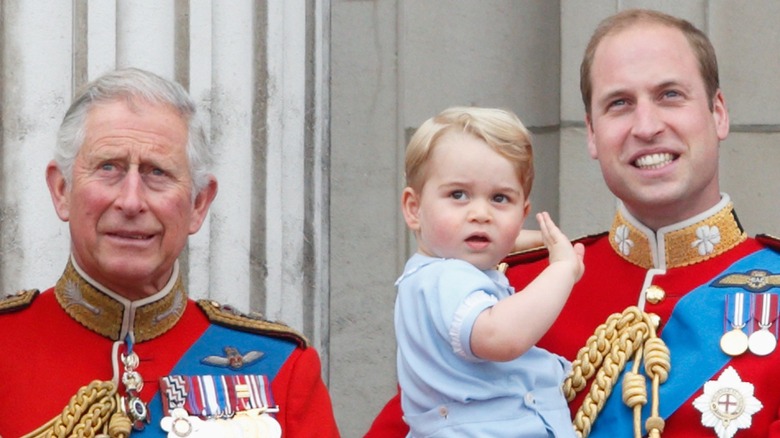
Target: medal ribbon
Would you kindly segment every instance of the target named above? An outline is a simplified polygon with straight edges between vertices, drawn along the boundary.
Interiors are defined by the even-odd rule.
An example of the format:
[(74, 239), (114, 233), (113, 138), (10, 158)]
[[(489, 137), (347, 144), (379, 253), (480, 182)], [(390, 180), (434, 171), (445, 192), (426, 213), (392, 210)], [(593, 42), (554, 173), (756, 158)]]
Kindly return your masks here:
[(198, 376), (198, 380), (203, 388), (203, 392), (205, 395), (207, 418), (215, 418), (221, 416), (222, 409), (221, 408), (218, 401), (215, 383), (213, 376)]
[(778, 317), (778, 295), (774, 293), (761, 293), (755, 295), (753, 300), (753, 331), (764, 329), (771, 330), (776, 338), (778, 334), (778, 324), (775, 323)]
[(203, 376), (167, 376), (161, 379), (161, 389), (165, 398), (164, 409), (167, 416), (174, 407), (183, 407), (189, 414), (207, 418), (228, 418), (238, 412), (246, 411), (254, 409), (267, 409), (275, 407), (268, 377), (264, 375), (236, 375), (220, 376), (207, 375)]
[(185, 376), (185, 384), (187, 395), (187, 401), (184, 407), (190, 415), (205, 416), (206, 414), (205, 405), (205, 401), (202, 395), (200, 385), (197, 384), (197, 377), (189, 376)]
[(235, 412), (234, 408), (235, 404), (230, 392), (230, 385), (227, 384), (226, 376), (223, 375), (219, 376), (215, 376), (217, 383), (218, 389), (220, 397), (220, 402), (224, 408), (223, 411), (223, 415), (226, 417), (231, 417)]
[(160, 379), (160, 389), (161, 393), (165, 394), (165, 402), (163, 408), (164, 416), (169, 416), (174, 408), (184, 408), (187, 401), (187, 387), (183, 376), (165, 376)]
[(745, 305), (745, 292), (738, 292), (734, 294), (726, 296), (726, 321), (724, 321), (724, 333), (732, 329), (742, 330), (746, 326), (750, 316), (750, 306)]

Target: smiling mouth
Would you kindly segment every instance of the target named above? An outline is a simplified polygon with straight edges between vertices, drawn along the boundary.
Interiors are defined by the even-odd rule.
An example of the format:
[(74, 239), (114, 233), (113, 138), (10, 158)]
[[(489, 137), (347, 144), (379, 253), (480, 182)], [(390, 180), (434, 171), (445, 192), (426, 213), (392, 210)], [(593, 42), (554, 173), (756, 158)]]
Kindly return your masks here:
[(143, 234), (133, 234), (115, 233), (111, 233), (110, 235), (117, 238), (133, 240), (146, 240), (150, 239), (153, 235)]
[(643, 156), (634, 161), (633, 165), (640, 169), (656, 169), (664, 166), (669, 164), (675, 160), (679, 156), (669, 153), (657, 153)]

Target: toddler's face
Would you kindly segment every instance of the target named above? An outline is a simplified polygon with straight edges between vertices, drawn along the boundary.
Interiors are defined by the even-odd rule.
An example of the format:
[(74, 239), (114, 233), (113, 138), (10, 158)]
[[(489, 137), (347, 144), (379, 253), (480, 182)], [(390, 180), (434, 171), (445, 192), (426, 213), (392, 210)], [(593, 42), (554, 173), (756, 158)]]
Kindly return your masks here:
[(404, 214), (408, 225), (416, 234), (419, 253), (435, 257), (463, 259), (483, 270), (492, 268), (511, 251), (528, 211), (529, 204), (512, 163), (489, 147), (485, 142), (469, 134), (458, 132), (451, 132), (444, 135), (438, 142), (426, 167), (427, 177), (421, 192), (417, 193), (407, 187), (403, 200)]

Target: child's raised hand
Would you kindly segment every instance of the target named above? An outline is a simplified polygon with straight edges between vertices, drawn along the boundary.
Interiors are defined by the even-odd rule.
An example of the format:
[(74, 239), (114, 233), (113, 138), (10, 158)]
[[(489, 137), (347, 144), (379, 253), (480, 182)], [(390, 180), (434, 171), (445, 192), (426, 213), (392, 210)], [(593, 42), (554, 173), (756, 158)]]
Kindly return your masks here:
[(540, 226), (542, 240), (549, 253), (549, 260), (551, 264), (556, 263), (564, 263), (570, 265), (576, 282), (580, 279), (585, 271), (583, 259), (585, 249), (581, 243), (572, 244), (551, 219), (548, 212), (537, 213), (537, 220)]

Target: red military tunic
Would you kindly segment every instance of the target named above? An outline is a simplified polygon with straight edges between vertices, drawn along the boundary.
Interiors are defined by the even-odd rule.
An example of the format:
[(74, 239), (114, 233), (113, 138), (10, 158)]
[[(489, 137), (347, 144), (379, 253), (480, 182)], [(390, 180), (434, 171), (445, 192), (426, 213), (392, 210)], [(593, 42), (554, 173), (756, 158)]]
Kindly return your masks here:
[[(306, 345), (305, 339), (283, 326), (242, 316), (206, 302), (198, 303), (188, 299), (177, 270), (170, 283), (159, 293), (144, 300), (131, 303), (93, 283), (70, 262), (56, 286), (42, 293), (27, 306), (12, 305), (14, 297), (0, 304), (0, 435), (4, 437), (18, 437), (31, 432), (60, 414), (78, 390), (94, 380), (109, 381), (122, 375), (123, 363), (117, 358), (128, 349), (127, 334), (134, 338), (132, 349), (141, 358), (137, 369), (144, 382), (138, 396), (150, 406), (151, 422), (141, 432), (133, 432), (132, 436), (167, 436), (160, 426), (163, 415), (159, 379), (177, 370), (205, 370), (212, 375), (266, 375), (271, 383), (271, 392), (279, 411), (275, 416), (285, 436), (304, 437), (334, 437), (339, 436), (327, 390), (321, 379), (320, 361), (317, 352)], [(232, 363), (232, 367), (218, 364), (227, 347), (238, 346), (238, 354), (257, 351), (263, 356), (251, 364)], [(126, 389), (119, 382), (119, 395), (126, 395)]]
[[(641, 225), (620, 207), (610, 232), (580, 239), (586, 246), (584, 276), (575, 286), (560, 316), (538, 345), (573, 360), (597, 327), (605, 322), (609, 316), (630, 306), (643, 306), (645, 311), (659, 315), (661, 335), (676, 305), (690, 292), (700, 286), (709, 284), (734, 263), (760, 253), (770, 260), (773, 270), (769, 275), (780, 274), (777, 254), (766, 246), (777, 247), (777, 242), (768, 238), (748, 239), (742, 230), (728, 199), (725, 195), (720, 204), (709, 211), (688, 221), (664, 228), (655, 233)], [(780, 380), (777, 376), (780, 365), (780, 350), (763, 357), (747, 352), (732, 359), (719, 351), (720, 330), (702, 334), (723, 357), (724, 366), (712, 375), (694, 383), (697, 389), (672, 411), (665, 423), (663, 437), (717, 437), (714, 427), (702, 425), (703, 414), (692, 403), (703, 394), (705, 381), (715, 381), (730, 365), (744, 382), (751, 384), (754, 390), (753, 395), (763, 407), (750, 417), (750, 429), (737, 429), (735, 437), (780, 437)], [(546, 250), (535, 250), (512, 255), (506, 259), (510, 266), (506, 274), (515, 288), (521, 291), (548, 263)], [(403, 437), (407, 430), (400, 420), (401, 412), (397, 396), (384, 408), (365, 437)], [(633, 436), (632, 430), (616, 430), (616, 420), (597, 417), (591, 436)], [(685, 356), (691, 352), (671, 350), (671, 375), (684, 381), (691, 370), (675, 368), (675, 358)], [(652, 285), (663, 291), (661, 301), (646, 302), (644, 293)], [(614, 414), (630, 422), (631, 410), (621, 408)], [(573, 413), (579, 408), (587, 388), (570, 405)], [(616, 386), (610, 401), (620, 403), (620, 387)], [(662, 411), (665, 405), (664, 397), (671, 398), (662, 393), (660, 402)], [(714, 322), (720, 329), (723, 320)], [(724, 318), (725, 311), (716, 318)]]

